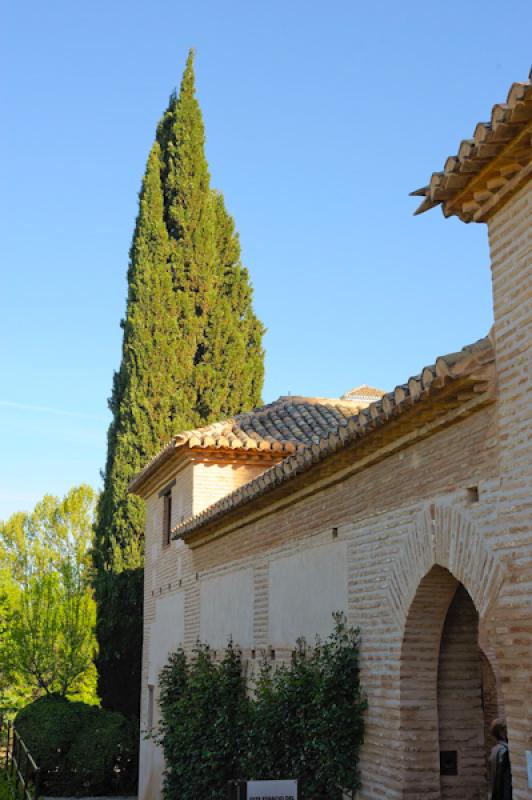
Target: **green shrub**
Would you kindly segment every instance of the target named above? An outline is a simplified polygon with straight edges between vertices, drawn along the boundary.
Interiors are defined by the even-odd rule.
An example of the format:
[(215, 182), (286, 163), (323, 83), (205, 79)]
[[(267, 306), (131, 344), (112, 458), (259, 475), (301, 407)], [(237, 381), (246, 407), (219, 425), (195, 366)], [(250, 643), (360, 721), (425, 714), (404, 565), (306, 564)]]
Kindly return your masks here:
[(0, 800), (12, 800), (12, 796), (6, 774), (4, 769), (0, 769)]
[(43, 789), (52, 794), (61, 794), (69, 779), (66, 766), (66, 757), (73, 741), (82, 725), (84, 703), (70, 702), (57, 696), (53, 696), (43, 697), (30, 704), (20, 711), (15, 719), (16, 728), (42, 771)]
[(229, 643), (221, 662), (216, 662), (210, 649), (203, 645), (197, 645), (192, 661), (188, 664), (182, 649), (173, 655), (161, 675), (161, 723), (157, 739), (163, 748), (166, 766), (163, 788), (163, 797), (182, 800), (197, 800), (202, 797), (211, 800), (226, 800), (227, 784), (239, 771), (241, 746), (245, 733), (244, 725), (248, 707), (245, 684), (242, 677), (241, 653)]
[(343, 614), (336, 614), (335, 628), (328, 640), (311, 647), (300, 641), (289, 666), (273, 669), (271, 661), (265, 660), (251, 697), (247, 692), (239, 653), (230, 643), (221, 662), (216, 662), (208, 646), (198, 645), (193, 658), (188, 662), (182, 649), (172, 656), (161, 674), (161, 723), (155, 738), (163, 748), (166, 766), (163, 788), (164, 800), (197, 800), (202, 797), (214, 800), (226, 798), (228, 780), (298, 778), (302, 800), (340, 800), (344, 796), (354, 797), (359, 785), (358, 755), (363, 739), (363, 717), (366, 705), (360, 684), (358, 631), (347, 626)]
[(79, 702), (73, 702), (53, 695), (38, 699), (18, 713), (15, 723), (18, 731), (41, 769), (42, 792), (53, 796), (68, 795), (111, 794), (134, 791), (136, 782), (138, 751), (138, 736), (136, 724), (121, 714), (110, 712)]
[(79, 791), (87, 794), (100, 795), (110, 792), (123, 793), (134, 791), (136, 780), (138, 741), (139, 735), (137, 725), (119, 713), (95, 709), (90, 713), (85, 715), (82, 726), (72, 743), (66, 759), (68, 773), (76, 776)]
[(341, 800), (345, 796), (353, 797), (360, 786), (358, 763), (359, 750), (363, 740), (363, 719), (366, 703), (360, 684), (359, 659), (359, 631), (346, 626), (344, 615), (336, 614), (334, 633), (324, 642), (318, 641), (310, 648), (304, 640), (299, 641), (289, 666), (273, 669), (271, 661), (264, 664), (255, 687), (254, 701), (250, 704), (251, 716), (242, 768), (247, 778), (262, 779), (297, 778), (300, 783), (300, 796), (304, 799), (327, 798), (331, 800)]

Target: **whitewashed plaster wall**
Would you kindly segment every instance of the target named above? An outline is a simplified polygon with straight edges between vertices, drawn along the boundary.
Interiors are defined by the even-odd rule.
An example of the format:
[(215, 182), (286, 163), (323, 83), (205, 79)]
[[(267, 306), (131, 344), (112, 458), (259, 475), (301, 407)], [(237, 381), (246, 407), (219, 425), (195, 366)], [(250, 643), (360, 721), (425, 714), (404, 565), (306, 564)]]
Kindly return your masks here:
[(225, 648), (230, 638), (242, 648), (253, 648), (253, 624), (254, 590), (253, 569), (249, 568), (202, 580), (200, 590), (200, 639), (214, 648)]
[[(145, 698), (146, 708), (150, 701), (153, 707), (141, 720), (141, 731), (147, 731), (150, 714), (152, 715), (152, 724), (157, 726), (160, 717), (159, 710), (159, 675), (169, 656), (182, 643), (184, 636), (184, 592), (178, 592), (164, 597), (156, 598), (154, 605), (154, 620), (149, 629), (147, 669), (148, 674), (146, 690), (151, 687), (151, 701)], [(152, 739), (145, 739), (141, 732), (141, 739), (139, 773), (139, 796), (153, 800), (160, 798), (164, 760), (163, 753)]]
[(184, 640), (184, 592), (178, 592), (166, 597), (157, 598), (155, 602), (155, 619), (150, 631), (149, 654), (149, 666), (148, 683), (154, 686), (159, 683), (159, 673), (166, 663), (170, 653), (175, 651)]
[(272, 560), (269, 570), (269, 640), (273, 648), (291, 648), (299, 636), (303, 636), (311, 643), (317, 634), (323, 639), (330, 634), (334, 624), (332, 616), (335, 611), (347, 611), (347, 546), (345, 540), (317, 547), (311, 547), (296, 554)]

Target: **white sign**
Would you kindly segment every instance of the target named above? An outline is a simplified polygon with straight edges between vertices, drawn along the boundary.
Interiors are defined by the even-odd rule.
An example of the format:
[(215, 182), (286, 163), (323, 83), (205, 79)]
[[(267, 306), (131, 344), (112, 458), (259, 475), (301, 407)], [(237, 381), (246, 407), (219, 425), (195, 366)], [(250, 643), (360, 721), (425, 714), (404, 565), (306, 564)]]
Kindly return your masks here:
[(297, 780), (284, 780), (280, 781), (251, 781), (247, 783), (247, 800), (297, 800)]
[(527, 768), (528, 782), (528, 788), (532, 788), (532, 751), (527, 750), (526, 753)]

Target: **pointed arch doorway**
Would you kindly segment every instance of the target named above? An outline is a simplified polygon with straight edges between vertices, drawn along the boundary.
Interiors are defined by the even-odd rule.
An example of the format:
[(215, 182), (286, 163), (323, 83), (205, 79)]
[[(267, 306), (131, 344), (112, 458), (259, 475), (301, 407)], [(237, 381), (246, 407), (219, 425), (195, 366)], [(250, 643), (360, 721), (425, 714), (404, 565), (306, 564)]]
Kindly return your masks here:
[(486, 733), (492, 718), (498, 714), (499, 704), (493, 667), (479, 646), (479, 619), (477, 610), (465, 587), (447, 570), (435, 565), (421, 581), (408, 613), (401, 653), (400, 693), (401, 699), (401, 736), (403, 756), (403, 797), (412, 800), (485, 800), (487, 793), (487, 754), (490, 744)]

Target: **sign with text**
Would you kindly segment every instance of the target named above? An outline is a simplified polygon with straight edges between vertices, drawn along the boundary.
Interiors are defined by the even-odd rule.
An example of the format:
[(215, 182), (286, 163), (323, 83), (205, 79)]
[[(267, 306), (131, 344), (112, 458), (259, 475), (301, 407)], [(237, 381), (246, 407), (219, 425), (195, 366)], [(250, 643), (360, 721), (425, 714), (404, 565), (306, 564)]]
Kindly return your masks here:
[(247, 783), (247, 800), (297, 800), (297, 780), (275, 780), (271, 781), (251, 781)]

